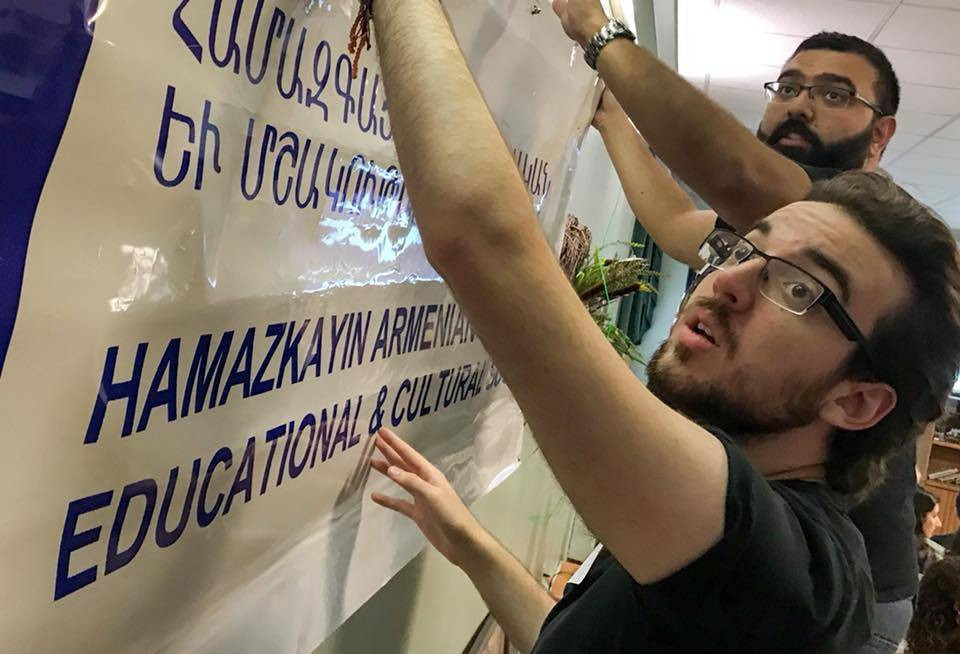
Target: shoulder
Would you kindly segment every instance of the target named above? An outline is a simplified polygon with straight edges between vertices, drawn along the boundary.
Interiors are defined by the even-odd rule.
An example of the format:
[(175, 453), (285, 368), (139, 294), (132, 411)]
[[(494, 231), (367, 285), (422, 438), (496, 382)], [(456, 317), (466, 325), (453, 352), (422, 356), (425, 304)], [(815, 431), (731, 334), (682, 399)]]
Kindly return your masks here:
[(812, 182), (832, 179), (844, 171), (840, 169), (812, 166), (801, 163), (798, 164), (808, 176)]
[(771, 482), (771, 488), (783, 501), (791, 513), (803, 527), (807, 544), (814, 546), (823, 541), (847, 558), (866, 561), (866, 557), (862, 535), (848, 514), (849, 501), (831, 490), (822, 482), (792, 480)]
[[(753, 628), (757, 642), (773, 643), (783, 638), (833, 651), (842, 643), (855, 644), (869, 635), (869, 622), (874, 598), (869, 563), (862, 535), (847, 514), (848, 502), (822, 482), (794, 480), (772, 481), (746, 469), (736, 473), (734, 467), (749, 465), (744, 454), (737, 456), (736, 447), (727, 447), (731, 464), (731, 488), (740, 498), (728, 498), (728, 520), (732, 520), (727, 536), (732, 556), (728, 559), (746, 563), (755, 575), (747, 582), (737, 576), (727, 580), (729, 584), (722, 606), (739, 604), (750, 611), (768, 613), (780, 627), (774, 630), (764, 626)], [(777, 608), (765, 606), (763, 598), (777, 597)]]

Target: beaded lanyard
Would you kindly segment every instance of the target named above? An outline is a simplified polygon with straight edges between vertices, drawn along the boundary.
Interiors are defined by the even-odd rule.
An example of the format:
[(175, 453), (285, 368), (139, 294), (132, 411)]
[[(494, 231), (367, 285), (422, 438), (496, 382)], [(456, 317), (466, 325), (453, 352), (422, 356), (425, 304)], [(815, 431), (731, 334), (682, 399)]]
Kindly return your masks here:
[(348, 52), (353, 55), (352, 68), (352, 78), (357, 78), (359, 67), (359, 61), (361, 54), (364, 49), (368, 50), (371, 48), (370, 33), (370, 22), (372, 19), (372, 4), (373, 0), (360, 0), (359, 9), (356, 17), (350, 31)]

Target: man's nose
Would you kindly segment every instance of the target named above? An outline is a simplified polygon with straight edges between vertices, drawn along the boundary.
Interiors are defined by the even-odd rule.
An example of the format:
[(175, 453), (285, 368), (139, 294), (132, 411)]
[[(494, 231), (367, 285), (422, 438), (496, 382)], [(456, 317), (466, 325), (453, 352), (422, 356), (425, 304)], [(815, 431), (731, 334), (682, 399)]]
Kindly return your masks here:
[(789, 101), (789, 105), (787, 109), (788, 116), (793, 119), (798, 119), (810, 124), (813, 121), (815, 113), (815, 107), (813, 99), (810, 94), (809, 89), (804, 89), (794, 98)]
[(728, 268), (717, 270), (713, 276), (713, 289), (717, 299), (727, 304), (733, 311), (746, 311), (750, 309), (755, 301), (758, 288), (760, 272), (765, 263), (762, 259), (756, 258)]

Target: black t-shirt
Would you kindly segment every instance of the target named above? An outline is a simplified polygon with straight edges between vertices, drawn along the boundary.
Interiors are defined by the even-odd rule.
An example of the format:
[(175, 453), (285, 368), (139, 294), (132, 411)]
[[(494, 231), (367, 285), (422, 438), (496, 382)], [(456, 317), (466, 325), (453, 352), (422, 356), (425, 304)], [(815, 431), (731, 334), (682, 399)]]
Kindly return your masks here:
[(862, 503), (851, 509), (850, 516), (863, 535), (872, 572), (877, 601), (890, 602), (909, 598), (915, 595), (918, 589), (918, 569), (914, 536), (916, 520), (913, 505), (913, 496), (917, 489), (915, 468), (916, 464), (916, 446), (911, 442), (892, 456), (888, 462), (886, 479)]
[(829, 180), (845, 171), (844, 170), (833, 168), (811, 166), (806, 164), (798, 163), (799, 166), (805, 171), (812, 182), (815, 182), (823, 180)]
[(844, 512), (844, 501), (821, 482), (765, 480), (728, 436), (717, 435), (727, 451), (729, 469), (724, 533), (720, 541), (700, 558), (664, 580), (650, 585), (637, 584), (611, 554), (601, 553), (580, 584), (569, 584), (564, 597), (547, 616), (533, 652), (537, 654), (576, 652), (666, 654), (786, 653), (849, 654), (869, 638), (874, 599), (866, 555), (860, 534)]

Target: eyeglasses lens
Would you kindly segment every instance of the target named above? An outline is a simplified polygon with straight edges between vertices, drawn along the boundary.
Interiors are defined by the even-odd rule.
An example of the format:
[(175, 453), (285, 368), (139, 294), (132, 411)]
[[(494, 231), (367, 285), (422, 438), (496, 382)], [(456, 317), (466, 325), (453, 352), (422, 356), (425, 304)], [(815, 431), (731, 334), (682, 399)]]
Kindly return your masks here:
[(817, 281), (801, 270), (784, 261), (777, 259), (770, 259), (760, 274), (760, 293), (766, 298), (778, 306), (792, 313), (801, 315), (814, 305), (823, 293), (823, 287)]
[[(786, 310), (799, 315), (805, 312), (814, 305), (824, 292), (823, 286), (802, 270), (787, 262), (777, 259), (768, 259), (760, 273), (760, 291), (762, 295), (775, 304)], [(707, 265), (714, 269), (724, 270), (732, 268), (751, 258), (755, 253), (755, 249), (750, 243), (731, 232), (717, 230), (708, 237), (701, 248), (700, 255)]]

